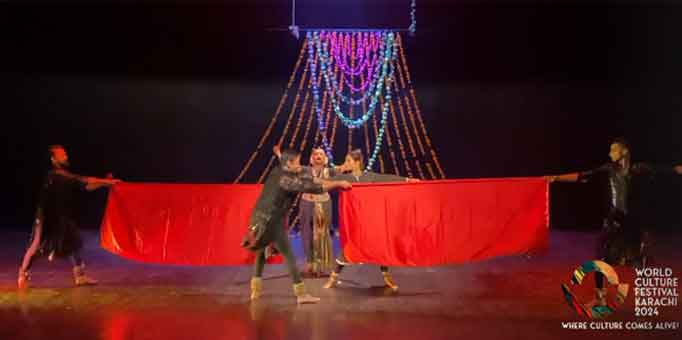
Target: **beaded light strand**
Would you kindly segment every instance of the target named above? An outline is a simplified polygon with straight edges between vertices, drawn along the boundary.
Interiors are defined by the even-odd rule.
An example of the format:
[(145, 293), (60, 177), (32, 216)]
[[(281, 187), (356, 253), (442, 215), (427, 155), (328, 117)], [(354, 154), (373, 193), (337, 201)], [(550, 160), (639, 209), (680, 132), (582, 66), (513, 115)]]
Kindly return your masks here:
[[(289, 116), (287, 120), (283, 131), (276, 145), (282, 145), (287, 134), (289, 130), (298, 105), (300, 99), (300, 95), (305, 85), (308, 74), (307, 67), (303, 72), (301, 79), (298, 86), (297, 91)], [(276, 156), (271, 155), (270, 160), (258, 179), (257, 183), (262, 183), (268, 174), (270, 173), (271, 169), (275, 162)], [(314, 77), (311, 75), (308, 80), (309, 81)], [(313, 62), (315, 61), (313, 58)]]
[(408, 161), (403, 141), (399, 127), (398, 122), (398, 117), (396, 114), (394, 105), (391, 101), (390, 106), (390, 111), (392, 123), (394, 129), (395, 137), (398, 143), (400, 154), (402, 158), (404, 167), (409, 177), (413, 177), (412, 171)]
[[(370, 101), (369, 107), (367, 111), (357, 119), (350, 119), (342, 112), (339, 104), (332, 95), (332, 103), (336, 114), (347, 127), (352, 128), (357, 128), (366, 122), (370, 115), (374, 113), (378, 99), (385, 85), (386, 80), (392, 76), (388, 74), (390, 68), (390, 61), (398, 55), (393, 47), (394, 33), (387, 33), (386, 38), (384, 56), (384, 60), (382, 64), (381, 74), (373, 95)], [(320, 68), (325, 80), (325, 84), (328, 91), (337, 92), (338, 86), (335, 81), (333, 73), (328, 71), (329, 59), (327, 42), (320, 38), (320, 33), (314, 32), (310, 35), (315, 45), (309, 45), (309, 53), (312, 54), (312, 49), (316, 47), (318, 56), (320, 61)], [(309, 59), (313, 56), (309, 54)]]
[[(407, 64), (403, 46), (399, 44), (399, 48), (400, 56), (405, 73), (406, 77), (409, 87), (409, 91), (413, 106), (424, 137), (430, 153), (435, 164), (439, 172), (440, 178), (445, 179), (445, 174), (440, 163), (437, 155), (433, 147), (425, 126), (423, 120), (416, 97), (415, 91), (412, 85), (411, 77), (409, 72), (409, 68)], [(426, 166), (430, 168), (430, 164)]]
[[(304, 56), (305, 51), (309, 42), (309, 39), (304, 40), (292, 73), (290, 76), (283, 95), (280, 100), (274, 115), (267, 127), (266, 130), (260, 139), (256, 148), (243, 167), (238, 176), (232, 183), (239, 183), (243, 178), (250, 168), (255, 159), (262, 148), (265, 142), (270, 135), (275, 124), (289, 95), (289, 93), (299, 69)], [(303, 68), (307, 70), (307, 66)]]
[[(372, 116), (373, 126), (373, 128), (375, 139), (378, 134), (377, 120), (375, 115)], [(380, 169), (381, 173), (384, 173), (385, 171), (385, 164), (383, 158), (384, 157), (380, 154), (379, 153), (378, 157), (380, 164)], [(368, 146), (368, 150), (369, 152), (369, 148)]]
[[(393, 165), (394, 170), (394, 174), (399, 175), (400, 173), (398, 165), (399, 164), (397, 160), (396, 161), (396, 156), (394, 150), (393, 143), (391, 135), (390, 130), (386, 131), (385, 132), (387, 140), (389, 154)], [(385, 121), (384, 124), (380, 125), (381, 126), (385, 126)], [(383, 98), (382, 100), (382, 106), (383, 104)], [(380, 134), (381, 132), (381, 127), (380, 130)]]

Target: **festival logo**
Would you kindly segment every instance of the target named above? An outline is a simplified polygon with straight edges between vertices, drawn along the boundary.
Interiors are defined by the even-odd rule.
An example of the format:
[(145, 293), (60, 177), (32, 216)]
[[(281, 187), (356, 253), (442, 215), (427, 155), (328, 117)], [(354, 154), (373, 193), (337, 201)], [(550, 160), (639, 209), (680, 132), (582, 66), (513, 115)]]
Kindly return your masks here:
[[(614, 314), (617, 309), (622, 309), (628, 295), (630, 288), (629, 284), (621, 282), (615, 270), (608, 264), (602, 261), (595, 260), (586, 262), (574, 270), (570, 283), (562, 285), (563, 294), (570, 308), (574, 310), (577, 314), (593, 321), (562, 321), (561, 325), (562, 329), (576, 330), (625, 331), (668, 331), (680, 329), (680, 321), (670, 319), (670, 314), (678, 305), (678, 280), (672, 268), (665, 267), (659, 268), (650, 267), (634, 268), (633, 310), (624, 310), (618, 313), (624, 320), (602, 320)], [(596, 288), (596, 280), (590, 280), (583, 286), (589, 273), (592, 279), (597, 275), (601, 274), (603, 283), (602, 288)], [(584, 299), (586, 289), (591, 292)]]
[[(621, 283), (615, 270), (608, 264), (602, 261), (596, 260), (592, 261), (587, 261), (574, 270), (570, 284), (562, 284), (562, 289), (564, 296), (570, 307), (576, 311), (579, 315), (589, 318), (604, 318), (614, 313), (617, 308), (625, 302), (629, 289), (629, 285), (625, 283)], [(570, 288), (581, 285), (588, 273), (601, 273), (604, 277), (604, 288), (600, 289), (595, 289), (595, 294), (594, 299), (587, 302), (582, 302)], [(607, 287), (615, 287), (615, 294), (611, 293), (613, 290)]]

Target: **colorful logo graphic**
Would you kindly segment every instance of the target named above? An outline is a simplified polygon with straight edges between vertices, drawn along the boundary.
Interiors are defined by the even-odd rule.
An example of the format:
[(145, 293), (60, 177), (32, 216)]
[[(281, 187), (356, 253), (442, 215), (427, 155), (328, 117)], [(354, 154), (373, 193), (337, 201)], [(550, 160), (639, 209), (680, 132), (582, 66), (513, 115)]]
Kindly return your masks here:
[[(614, 269), (608, 264), (602, 261), (595, 260), (585, 262), (574, 271), (571, 279), (570, 286), (567, 284), (562, 284), (562, 289), (564, 296), (570, 307), (576, 311), (579, 315), (589, 318), (604, 318), (613, 313), (625, 300), (627, 296), (629, 288), (629, 284), (620, 283), (618, 276)], [(590, 273), (594, 273), (594, 275), (603, 275), (605, 283), (602, 288), (595, 288), (594, 299), (586, 303), (581, 302), (574, 293), (571, 288), (582, 284), (585, 276)], [(615, 294), (609, 294), (609, 287), (615, 287)]]

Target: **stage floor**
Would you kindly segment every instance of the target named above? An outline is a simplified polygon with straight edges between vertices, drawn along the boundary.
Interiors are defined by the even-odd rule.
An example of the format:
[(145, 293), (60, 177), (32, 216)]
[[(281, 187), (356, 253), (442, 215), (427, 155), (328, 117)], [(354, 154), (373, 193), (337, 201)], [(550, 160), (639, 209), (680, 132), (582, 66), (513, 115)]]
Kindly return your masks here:
[[(528, 258), (523, 256), (500, 258), (462, 265), (425, 268), (394, 268), (392, 273), (401, 290), (394, 294), (383, 288), (379, 268), (373, 265), (353, 266), (343, 270), (341, 287), (331, 290), (321, 288), (327, 278), (309, 279), (305, 281), (310, 292), (322, 298), (321, 304), (296, 306), (290, 282), (282, 265), (265, 267), (265, 296), (255, 304), (248, 301), (251, 267), (197, 267), (152, 265), (137, 263), (116, 257), (100, 249), (96, 233), (85, 233), (87, 241), (85, 252), (88, 273), (102, 282), (99, 286), (75, 288), (71, 286), (70, 268), (66, 260), (49, 264), (46, 259), (35, 264), (31, 289), (23, 294), (16, 291), (16, 273), (29, 233), (0, 232), (0, 339), (100, 339), (104, 340), (143, 339), (335, 339), (372, 340), (391, 339), (570, 339), (598, 337), (604, 339), (681, 339), (682, 330), (563, 330), (562, 322), (586, 321), (569, 308), (562, 295), (561, 284), (569, 282), (573, 270), (582, 262), (591, 259), (597, 233), (552, 231), (549, 253)], [(610, 323), (636, 321), (640, 323), (662, 321), (682, 322), (682, 307), (662, 307), (658, 318), (634, 317), (634, 271), (618, 268), (622, 280), (632, 285), (626, 303), (605, 321)], [(674, 234), (655, 234), (654, 267), (672, 267), (675, 277), (682, 277), (682, 233)], [(591, 278), (578, 289), (589, 293), (593, 287)]]

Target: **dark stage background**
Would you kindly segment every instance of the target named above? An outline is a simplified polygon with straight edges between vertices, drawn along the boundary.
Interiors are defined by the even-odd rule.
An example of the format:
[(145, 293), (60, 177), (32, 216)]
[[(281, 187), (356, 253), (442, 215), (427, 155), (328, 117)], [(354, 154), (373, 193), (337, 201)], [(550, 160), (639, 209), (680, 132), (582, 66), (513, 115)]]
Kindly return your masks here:
[[(271, 118), (293, 66), (300, 44), (282, 28), (289, 25), (289, 1), (259, 0), (216, 3), (184, 1), (99, 1), (82, 4), (27, 4), (14, 1), (0, 3), (0, 102), (3, 154), (0, 226), (29, 230), (37, 191), (47, 166), (44, 147), (55, 142), (67, 145), (75, 172), (101, 176), (110, 171), (128, 181), (199, 182), (232, 182)], [(425, 120), (449, 178), (536, 176), (592, 168), (606, 162), (610, 137), (625, 135), (634, 145), (635, 159), (664, 164), (682, 163), (681, 109), (682, 53), (682, 7), (650, 2), (502, 1), (446, 1), (418, 0), (418, 36), (406, 39), (408, 58)], [(599, 227), (603, 190), (596, 184), (556, 184), (552, 190), (552, 226), (561, 228), (592, 229)], [(682, 180), (662, 177), (648, 191), (651, 227), (677, 230), (682, 223)], [(106, 192), (84, 196), (85, 224), (95, 228), (103, 209)]]

